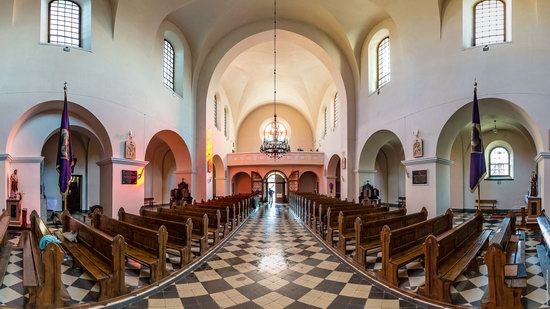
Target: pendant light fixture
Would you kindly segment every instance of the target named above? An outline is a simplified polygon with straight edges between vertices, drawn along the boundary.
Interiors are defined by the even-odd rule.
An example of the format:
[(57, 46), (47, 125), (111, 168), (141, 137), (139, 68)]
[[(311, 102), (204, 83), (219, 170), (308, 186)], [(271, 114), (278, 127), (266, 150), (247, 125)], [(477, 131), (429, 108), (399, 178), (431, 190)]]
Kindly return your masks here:
[(273, 100), (274, 114), (273, 119), (268, 130), (264, 130), (264, 136), (262, 144), (260, 148), (260, 152), (266, 154), (267, 156), (276, 160), (282, 157), (286, 154), (290, 152), (290, 147), (286, 133), (281, 127), (280, 123), (277, 120), (277, 112), (276, 108), (277, 100), (277, 7), (276, 0), (274, 0), (274, 17), (273, 22), (274, 26), (273, 31), (273, 53), (274, 57), (273, 78)]

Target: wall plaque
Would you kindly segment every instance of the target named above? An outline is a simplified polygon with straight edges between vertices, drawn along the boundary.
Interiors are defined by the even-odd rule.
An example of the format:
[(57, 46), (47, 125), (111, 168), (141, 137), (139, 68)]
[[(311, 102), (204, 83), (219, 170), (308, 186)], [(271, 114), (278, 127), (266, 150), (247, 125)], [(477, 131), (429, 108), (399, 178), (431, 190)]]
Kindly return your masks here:
[(124, 184), (137, 184), (138, 175), (137, 171), (126, 170), (122, 170), (122, 179), (121, 183)]
[(428, 178), (427, 176), (428, 170), (415, 170), (417, 171), (412, 171), (412, 184), (415, 185), (427, 185), (428, 183)]

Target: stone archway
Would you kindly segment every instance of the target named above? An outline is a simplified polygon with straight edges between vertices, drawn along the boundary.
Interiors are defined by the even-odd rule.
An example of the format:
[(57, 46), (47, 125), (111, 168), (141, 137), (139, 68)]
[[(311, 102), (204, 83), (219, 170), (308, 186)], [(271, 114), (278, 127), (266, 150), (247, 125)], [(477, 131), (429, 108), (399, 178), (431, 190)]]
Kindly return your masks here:
[(144, 193), (145, 198), (153, 198), (155, 204), (168, 204), (170, 201), (170, 190), (175, 189), (180, 181), (185, 181), (189, 185), (191, 192), (193, 192), (192, 171), (192, 163), (190, 154), (187, 145), (181, 136), (174, 131), (166, 130), (158, 132), (152, 136), (147, 146), (145, 154), (145, 160), (149, 162), (145, 169)]
[[(9, 156), (0, 167), (0, 186), (7, 189), (7, 180), (9, 175), (14, 169), (18, 169), (19, 181), (19, 190), (24, 192), (24, 205), (30, 211), (35, 210), (42, 216), (46, 217), (49, 198), (51, 207), (60, 210), (61, 202), (61, 196), (57, 187), (57, 172), (52, 164), (56, 159), (57, 152), (56, 147), (63, 105), (63, 101), (49, 101), (35, 105), (20, 116), (13, 126), (9, 134), (6, 147)], [(71, 129), (75, 131), (75, 138), (80, 137), (94, 149), (91, 157), (90, 152), (82, 151), (86, 146), (75, 145), (79, 157), (75, 172), (83, 175), (82, 181), (85, 188), (84, 195), (88, 194), (88, 198), (81, 201), (84, 210), (93, 204), (102, 204), (107, 215), (111, 209), (113, 185), (113, 181), (102, 181), (112, 175), (112, 170), (101, 164), (113, 156), (111, 140), (104, 126), (96, 116), (84, 107), (76, 103), (69, 102), (68, 107)], [(7, 193), (5, 189), (0, 191), (0, 198), (7, 198)]]
[(219, 155), (214, 155), (212, 161), (213, 159), (213, 164), (212, 177), (213, 197), (221, 196), (225, 196), (227, 191), (226, 190), (226, 173), (223, 161)]

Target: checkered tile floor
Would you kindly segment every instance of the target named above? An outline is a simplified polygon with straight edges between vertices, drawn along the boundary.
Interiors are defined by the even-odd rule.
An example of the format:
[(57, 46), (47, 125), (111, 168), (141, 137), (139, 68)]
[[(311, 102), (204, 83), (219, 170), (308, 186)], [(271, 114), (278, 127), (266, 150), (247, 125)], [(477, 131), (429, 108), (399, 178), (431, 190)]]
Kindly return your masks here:
[[(549, 295), (546, 289), (545, 281), (539, 261), (536, 247), (539, 243), (539, 237), (538, 233), (530, 230), (526, 230), (526, 266), (528, 274), (527, 288), (523, 292), (524, 297), (523, 299), (525, 308), (538, 308), (542, 305), (548, 302)], [(477, 257), (480, 268), (478, 272), (466, 273), (460, 276), (451, 289), (451, 295), (454, 304), (470, 306), (476, 307), (480, 307), (480, 301), (488, 285), (487, 274), (487, 269), (483, 258), (484, 252), (481, 257)], [(420, 261), (414, 261), (399, 270), (399, 287), (414, 290), (425, 283), (424, 271)], [(367, 256), (368, 270), (374, 270), (381, 269), (381, 252), (375, 252)], [(501, 223), (501, 219), (491, 219), (487, 214), (484, 224), (484, 229), (489, 229), (496, 230)], [(474, 215), (472, 213), (454, 213), (455, 220), (454, 225), (456, 226)]]
[[(18, 307), (23, 308), (28, 295), (25, 295), (24, 289), (22, 281), (23, 275), (23, 269), (22, 252), (14, 247), (11, 252), (10, 259), (2, 285), (0, 287), (0, 306)], [(62, 280), (68, 292), (72, 299), (71, 304), (74, 304), (97, 301), (99, 293), (99, 286), (84, 270), (77, 268), (70, 268), (71, 262), (69, 259), (62, 266)], [(149, 284), (149, 269), (132, 260), (128, 260), (126, 267), (126, 283), (130, 291)], [(176, 267), (171, 264), (177, 265), (180, 257), (169, 255), (167, 262), (167, 269), (172, 270)], [(19, 234), (10, 233), (9, 240), (13, 246), (17, 246), (19, 239)]]
[(365, 278), (341, 263), (315, 240), (310, 233), (301, 226), (285, 207), (278, 205), (271, 208), (262, 207), (225, 246), (191, 275), (182, 279), (152, 297), (133, 304), (129, 307), (217, 308), (221, 307), (250, 308), (304, 308), (309, 307), (328, 308), (416, 308), (416, 306), (399, 299), (384, 291), (369, 284)]

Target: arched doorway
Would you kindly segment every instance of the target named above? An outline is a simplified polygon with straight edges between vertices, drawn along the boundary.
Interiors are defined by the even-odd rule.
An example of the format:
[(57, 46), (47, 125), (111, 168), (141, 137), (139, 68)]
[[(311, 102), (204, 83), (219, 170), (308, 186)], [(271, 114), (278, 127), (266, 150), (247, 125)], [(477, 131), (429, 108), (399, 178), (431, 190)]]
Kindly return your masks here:
[(335, 154), (330, 159), (327, 168), (326, 176), (327, 178), (327, 191), (329, 195), (337, 198), (341, 198), (341, 160), (339, 156)]
[(214, 155), (213, 158), (212, 175), (213, 197), (221, 196), (225, 196), (225, 180), (226, 182), (225, 170), (223, 162), (219, 155)]
[[(483, 142), (487, 172), (481, 183), (481, 199), (490, 199), (497, 200), (497, 207), (501, 209), (516, 209), (526, 204), (525, 198), (529, 184), (531, 172), (537, 170), (536, 156), (541, 150), (542, 140), (529, 117), (520, 107), (513, 103), (502, 99), (495, 98), (479, 99), (479, 105), (481, 125), (481, 138)], [(437, 156), (455, 162), (443, 173), (439, 173), (437, 180), (437, 191), (438, 199), (447, 197), (452, 203), (452, 208), (467, 209), (476, 209), (477, 191), (471, 192), (469, 185), (469, 178), (471, 143), (471, 118), (473, 103), (470, 102), (459, 109), (448, 119), (439, 136), (437, 147)], [(437, 213), (441, 213), (445, 210), (438, 205)], [(500, 156), (493, 150), (501, 152)], [(504, 161), (494, 162), (504, 158)], [(539, 173), (542, 178), (545, 173)], [(506, 166), (500, 170), (499, 166)]]
[(319, 184), (317, 175), (313, 172), (310, 171), (306, 171), (300, 175), (299, 182), (299, 192), (309, 192), (307, 193), (319, 192)]
[(405, 158), (403, 146), (398, 136), (394, 133), (388, 130), (382, 130), (376, 132), (367, 139), (363, 148), (360, 159), (359, 166), (360, 186), (364, 186), (368, 183), (379, 189), (379, 198), (382, 203), (393, 204), (398, 204), (399, 199), (406, 196), (406, 170), (402, 162)]
[[(70, 213), (80, 212), (89, 210), (92, 205), (100, 205), (100, 168), (97, 164), (104, 156), (103, 150), (96, 136), (91, 132), (84, 128), (76, 126), (71, 126), (71, 136), (73, 157), (75, 162), (67, 196), (67, 207)], [(55, 211), (62, 211), (63, 207), (58, 185), (59, 174), (56, 168), (57, 152), (59, 137), (59, 131), (57, 130), (47, 139), (42, 148), (41, 154), (44, 159), (41, 166), (40, 181), (42, 199), (48, 210)]]
[[(57, 147), (60, 120), (63, 107), (63, 101), (49, 101), (35, 105), (24, 113), (15, 121), (9, 134), (5, 150), (15, 159), (5, 168), (6, 177), (16, 169), (18, 170), (20, 192), (24, 192), (25, 206), (29, 212), (36, 210), (42, 217), (47, 218), (47, 210), (53, 210), (58, 211), (63, 209), (62, 199), (58, 186), (58, 173), (55, 167), (57, 156)], [(106, 164), (97, 165), (113, 156), (112, 145), (106, 129), (96, 116), (90, 111), (79, 104), (68, 102), (68, 109), (70, 120), (74, 156), (77, 160), (74, 174), (81, 176), (81, 182), (73, 196), (76, 209), (85, 210), (96, 203), (102, 205), (106, 214), (111, 215), (113, 181), (101, 181), (105, 179), (110, 179), (112, 172)], [(4, 184), (7, 180), (0, 180), (0, 186)]]
[(287, 176), (283, 173), (279, 171), (271, 171), (265, 175), (264, 180), (264, 187), (263, 189), (265, 197), (269, 197), (269, 190), (273, 190), (273, 195), (276, 203), (284, 203), (287, 201), (288, 191), (288, 180)]
[(151, 138), (147, 146), (145, 154), (145, 160), (149, 162), (145, 168), (144, 197), (149, 199), (152, 198), (155, 204), (168, 204), (170, 201), (170, 191), (178, 186), (181, 181), (185, 181), (191, 189), (193, 187), (192, 178), (192, 164), (189, 151), (185, 142), (176, 132), (165, 130), (157, 133)]
[(233, 176), (232, 183), (232, 190), (233, 194), (250, 193), (252, 192), (252, 180), (250, 175), (244, 172), (239, 172)]

